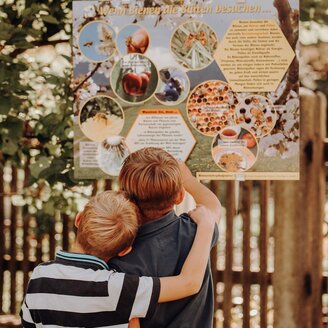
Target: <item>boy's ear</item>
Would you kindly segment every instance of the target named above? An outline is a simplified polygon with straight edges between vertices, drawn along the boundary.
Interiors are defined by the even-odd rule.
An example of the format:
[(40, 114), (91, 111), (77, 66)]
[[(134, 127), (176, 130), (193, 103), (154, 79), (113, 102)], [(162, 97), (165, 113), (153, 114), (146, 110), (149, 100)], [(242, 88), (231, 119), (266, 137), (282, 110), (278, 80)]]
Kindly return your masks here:
[(80, 212), (76, 215), (75, 220), (75, 226), (77, 229), (79, 225), (81, 220), (81, 213)]
[(183, 200), (185, 196), (185, 190), (183, 187), (180, 192), (178, 194), (176, 198), (174, 203), (175, 205), (179, 205)]
[(119, 257), (122, 257), (128, 254), (132, 251), (132, 246), (130, 246), (126, 248), (120, 252), (118, 254)]

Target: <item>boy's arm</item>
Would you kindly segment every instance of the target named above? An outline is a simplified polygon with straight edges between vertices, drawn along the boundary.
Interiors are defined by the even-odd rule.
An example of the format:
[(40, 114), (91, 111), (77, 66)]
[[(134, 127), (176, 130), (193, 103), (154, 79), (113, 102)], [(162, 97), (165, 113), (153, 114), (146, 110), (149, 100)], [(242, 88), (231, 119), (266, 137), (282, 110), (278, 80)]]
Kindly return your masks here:
[(197, 229), (195, 238), (192, 247), (179, 275), (176, 276), (160, 278), (161, 289), (160, 287), (159, 303), (171, 301), (183, 298), (198, 293), (202, 285), (207, 265), (211, 247), (211, 243), (215, 224), (215, 218), (210, 210), (203, 206), (199, 206), (190, 212), (190, 215), (197, 224)]
[[(123, 290), (119, 290), (121, 294), (130, 299), (132, 310), (130, 314), (130, 319), (135, 318), (150, 318), (154, 313), (157, 303), (167, 302), (176, 300), (193, 295), (199, 292), (203, 282), (210, 252), (213, 233), (216, 223), (212, 212), (204, 206), (199, 206), (188, 213), (197, 225), (197, 229), (193, 244), (179, 275), (159, 278), (140, 277), (124, 274), (126, 283), (123, 283)], [(114, 273), (109, 281), (110, 284), (109, 289), (115, 290), (119, 284), (117, 284), (115, 279), (121, 279), (121, 273)], [(130, 325), (137, 324), (137, 321), (132, 321)], [(128, 305), (128, 299), (124, 302)]]
[(203, 205), (209, 209), (213, 214), (218, 224), (221, 216), (221, 205), (219, 200), (215, 194), (205, 186), (196, 179), (191, 173), (188, 167), (183, 162), (179, 162), (180, 170), (181, 170), (183, 186), (187, 192), (191, 194), (197, 204)]

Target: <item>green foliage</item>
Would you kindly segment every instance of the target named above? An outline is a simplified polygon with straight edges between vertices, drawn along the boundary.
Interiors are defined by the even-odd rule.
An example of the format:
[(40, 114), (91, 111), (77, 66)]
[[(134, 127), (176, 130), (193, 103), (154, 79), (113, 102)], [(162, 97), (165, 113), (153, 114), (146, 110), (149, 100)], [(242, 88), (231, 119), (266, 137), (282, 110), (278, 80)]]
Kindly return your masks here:
[(301, 7), (300, 17), (301, 21), (314, 21), (321, 24), (327, 25), (328, 23), (328, 16), (327, 12), (328, 4), (328, 0), (302, 0), (301, 2), (300, 9)]
[[(59, 58), (64, 65), (56, 68), (52, 67), (53, 61), (44, 61), (35, 59), (35, 50), (45, 48), (54, 52), (54, 47), (63, 46), (69, 47), (72, 19), (71, 0), (4, 0), (0, 1), (0, 156), (1, 168), (8, 161), (19, 168), (29, 164), (30, 175), (25, 190), (25, 197), (28, 210), (36, 215), (38, 221), (43, 223), (39, 225), (40, 232), (46, 231), (53, 220), (55, 209), (68, 214), (76, 211), (76, 201), (80, 196), (76, 186), (86, 185), (91, 182), (78, 182), (73, 179), (73, 134), (72, 95), (70, 81), (71, 71), (70, 52), (58, 54)], [(70, 191), (74, 186), (75, 192)]]

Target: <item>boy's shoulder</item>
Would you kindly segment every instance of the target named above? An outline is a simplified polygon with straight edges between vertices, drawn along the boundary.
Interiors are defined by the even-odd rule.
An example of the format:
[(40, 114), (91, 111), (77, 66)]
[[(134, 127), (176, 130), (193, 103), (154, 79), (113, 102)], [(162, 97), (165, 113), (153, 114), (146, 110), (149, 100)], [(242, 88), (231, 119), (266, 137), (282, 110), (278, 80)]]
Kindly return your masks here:
[(178, 216), (177, 217), (179, 221), (181, 228), (180, 230), (182, 231), (185, 229), (190, 230), (196, 232), (197, 226), (196, 224), (188, 214), (189, 213), (183, 213)]
[(51, 265), (56, 263), (56, 261), (54, 260), (50, 260), (48, 261), (39, 263), (35, 268), (43, 267)]
[(54, 280), (70, 279), (77, 280), (82, 277), (86, 277), (81, 280), (84, 281), (90, 281), (99, 279), (103, 276), (103, 280), (107, 280), (110, 277), (116, 272), (109, 269), (106, 265), (106, 269), (96, 264), (82, 261), (78, 262), (70, 261), (58, 258), (58, 253), (56, 259), (43, 262), (39, 264), (34, 268), (32, 272), (31, 279), (41, 278), (56, 279)]
[(196, 226), (195, 222), (192, 219), (188, 214), (189, 213), (183, 213), (179, 215), (178, 218), (182, 220), (186, 221), (186, 222)]
[[(178, 235), (186, 230), (190, 233), (191, 232), (196, 232), (196, 225), (191, 218), (187, 213), (183, 213), (178, 216), (173, 210), (159, 218), (144, 224), (140, 227), (138, 232), (137, 239), (142, 238), (146, 235), (149, 239), (152, 235), (154, 238), (159, 234), (165, 234), (171, 232), (175, 234), (173, 235)], [(189, 236), (193, 241), (193, 238), (190, 234)]]
[(39, 263), (38, 265), (34, 267), (32, 274), (41, 270), (46, 269), (46, 268), (51, 266), (55, 264), (57, 262), (54, 260), (50, 260), (48, 261)]
[[(179, 218), (181, 225), (180, 223), (181, 228), (179, 230), (178, 238), (185, 237), (185, 239), (192, 240), (193, 242), (197, 228), (197, 225), (187, 213), (183, 213), (178, 216), (178, 220)], [(219, 228), (217, 224), (215, 224), (212, 241), (212, 247), (213, 247), (217, 244), (219, 236)]]

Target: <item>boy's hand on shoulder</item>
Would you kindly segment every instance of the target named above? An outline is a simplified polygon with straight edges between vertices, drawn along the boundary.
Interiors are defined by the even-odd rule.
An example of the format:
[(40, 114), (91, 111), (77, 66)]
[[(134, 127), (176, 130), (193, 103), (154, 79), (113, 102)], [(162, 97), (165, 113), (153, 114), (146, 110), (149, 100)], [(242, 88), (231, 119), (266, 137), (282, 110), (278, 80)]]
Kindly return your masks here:
[(196, 208), (188, 212), (188, 214), (197, 225), (198, 226), (205, 226), (211, 228), (209, 229), (214, 229), (214, 228), (216, 221), (211, 210), (210, 210), (206, 207), (202, 205), (197, 205)]

